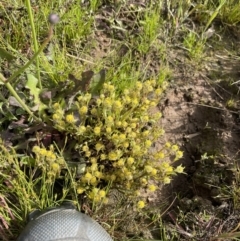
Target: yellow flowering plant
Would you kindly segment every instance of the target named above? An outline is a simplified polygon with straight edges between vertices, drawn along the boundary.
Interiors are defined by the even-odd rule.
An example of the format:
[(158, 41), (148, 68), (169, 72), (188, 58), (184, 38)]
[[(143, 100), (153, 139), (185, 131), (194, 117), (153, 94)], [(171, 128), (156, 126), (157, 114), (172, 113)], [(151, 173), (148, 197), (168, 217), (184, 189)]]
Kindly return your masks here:
[[(123, 189), (126, 194), (133, 195), (144, 187), (153, 192), (159, 188), (151, 183), (156, 180), (162, 184), (167, 184), (171, 182), (172, 176), (183, 172), (184, 168), (181, 166), (174, 168), (171, 162), (180, 159), (183, 155), (178, 146), (169, 142), (162, 146), (161, 150), (154, 150), (152, 147), (153, 143), (164, 135), (164, 129), (160, 126), (158, 121), (161, 117), (161, 112), (153, 113), (151, 110), (156, 107), (163, 91), (166, 86), (165, 82), (161, 87), (153, 80), (143, 82), (137, 81), (133, 88), (124, 90), (120, 95), (111, 83), (104, 83), (101, 91), (98, 96), (88, 93), (80, 93), (68, 109), (57, 103), (53, 104), (51, 111), (53, 126), (60, 132), (64, 132), (75, 144), (75, 149), (79, 155), (79, 159), (84, 160), (85, 164), (85, 170), (77, 181), (77, 192), (80, 194), (85, 193), (93, 202), (106, 201), (106, 194), (102, 195), (107, 183), (111, 183), (111, 187)], [(144, 204), (140, 201), (137, 208), (143, 208)], [(54, 164), (54, 171), (58, 170), (56, 164)]]

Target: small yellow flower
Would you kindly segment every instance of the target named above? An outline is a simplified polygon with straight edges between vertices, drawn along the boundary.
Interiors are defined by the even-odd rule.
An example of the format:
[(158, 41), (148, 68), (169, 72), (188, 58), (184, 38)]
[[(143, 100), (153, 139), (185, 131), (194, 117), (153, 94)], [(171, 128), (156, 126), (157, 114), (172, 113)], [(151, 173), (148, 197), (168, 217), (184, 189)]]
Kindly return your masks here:
[(120, 161), (119, 159), (117, 163), (118, 167), (123, 167), (125, 163), (124, 159), (120, 159)]
[(108, 154), (108, 159), (114, 161), (118, 159), (118, 156), (116, 152), (112, 151)]
[(131, 104), (132, 102), (132, 106), (134, 106), (134, 107), (138, 105), (139, 103), (138, 99), (137, 98), (133, 98), (135, 99), (132, 99)]
[(127, 159), (127, 163), (130, 167), (134, 162), (134, 158), (130, 157)]
[(95, 146), (96, 151), (98, 152), (103, 149), (104, 149), (104, 145), (102, 143), (98, 142)]
[(151, 172), (151, 175), (154, 176), (157, 174), (157, 169), (153, 168)]
[(159, 96), (162, 94), (163, 90), (161, 88), (157, 88), (155, 91), (155, 93), (158, 97)]
[(149, 81), (147, 81), (145, 82), (143, 87), (144, 91), (149, 92), (153, 91), (152, 83)]
[(149, 116), (145, 115), (146, 116), (142, 116), (141, 120), (142, 118), (142, 121), (147, 122), (149, 121)]
[(147, 106), (151, 103), (150, 102), (148, 99), (144, 99), (143, 104)]
[(150, 104), (151, 107), (153, 107), (157, 106), (157, 103), (155, 101), (151, 101)]
[(164, 177), (163, 183), (165, 184), (169, 184), (171, 181), (172, 180), (168, 177)]
[(67, 123), (71, 123), (69, 124), (76, 122), (76, 121), (73, 114), (69, 114), (65, 116), (67, 117), (65, 118)]
[(151, 173), (153, 169), (153, 167), (149, 165), (146, 165), (145, 168), (144, 168), (147, 173)]
[(142, 154), (141, 153), (141, 147), (138, 145), (134, 145), (133, 150), (132, 149), (133, 154), (138, 155)]
[(52, 117), (53, 120), (56, 121), (60, 120), (61, 118), (61, 116), (55, 113), (54, 113)]
[(123, 106), (122, 107), (122, 103), (118, 100), (117, 100), (113, 102), (113, 109), (116, 110), (117, 110), (121, 111)]
[(139, 81), (137, 81), (136, 84), (136, 88), (137, 90), (141, 90), (143, 86), (141, 82)]
[(84, 97), (83, 99), (83, 96), (80, 96), (76, 99), (80, 102), (83, 101)]
[(145, 206), (145, 205), (144, 201), (139, 201), (137, 204), (137, 208), (140, 209), (144, 208)]
[(112, 106), (112, 100), (108, 97), (104, 99), (106, 100), (103, 101), (103, 106), (106, 108), (111, 108)]
[(150, 140), (146, 140), (145, 142), (145, 146), (148, 148), (151, 147), (152, 143)]
[(146, 130), (142, 132), (143, 137), (147, 137), (149, 134), (149, 132), (150, 131)]
[(103, 173), (99, 171), (95, 171), (97, 172), (94, 172), (94, 175), (98, 178), (100, 179), (103, 178)]
[(132, 138), (136, 138), (137, 134), (134, 132), (130, 132), (128, 135), (128, 137), (134, 139)]
[(97, 170), (98, 168), (98, 164), (97, 163), (93, 163), (90, 167), (90, 170), (93, 172)]
[(101, 154), (100, 156), (100, 160), (106, 160), (106, 158), (107, 158), (105, 154)]
[(84, 126), (79, 126), (77, 132), (77, 134), (81, 135), (86, 132), (86, 127)]
[(156, 191), (157, 187), (154, 185), (152, 184), (148, 186), (148, 189), (152, 192)]
[(57, 161), (60, 165), (64, 165), (65, 163), (65, 162), (64, 158), (61, 157), (57, 159)]
[(90, 184), (95, 185), (98, 183), (97, 180), (97, 179), (94, 175), (90, 180)]
[(120, 134), (118, 137), (119, 142), (124, 142), (126, 139), (126, 135), (124, 134)]
[(87, 172), (84, 177), (86, 177), (84, 178), (88, 181), (90, 181), (92, 177), (92, 174), (88, 172)]
[(130, 181), (131, 180), (133, 179), (133, 176), (131, 172), (129, 170), (126, 174), (125, 172), (125, 178)]
[(120, 121), (116, 121), (115, 124), (117, 127), (121, 127), (122, 126), (122, 122)]
[(114, 122), (114, 120), (112, 116), (108, 116), (106, 119), (107, 126), (108, 125), (112, 125)]
[(51, 161), (55, 161), (56, 160), (56, 156), (52, 151), (48, 151), (46, 156), (47, 158), (47, 160)]
[(91, 155), (91, 151), (86, 151), (85, 154), (86, 157), (90, 157)]
[(127, 133), (129, 133), (133, 130), (129, 127), (126, 127), (128, 128), (124, 131)]
[(93, 200), (95, 203), (99, 203), (101, 200), (101, 199), (99, 195), (95, 195), (97, 196), (94, 196)]
[(47, 150), (45, 148), (41, 148), (39, 151), (39, 155), (42, 156), (44, 156), (44, 158), (47, 154)]
[(96, 108), (92, 108), (91, 110), (91, 114), (94, 116), (95, 116), (99, 113), (98, 112)]
[(173, 171), (173, 167), (171, 166), (167, 167), (165, 170), (166, 174), (168, 174), (169, 175), (175, 173)]
[(170, 142), (166, 142), (165, 145), (165, 147), (170, 148), (171, 147), (171, 143)]
[(159, 113), (154, 114), (154, 119), (157, 120), (161, 118), (162, 117), (162, 113), (158, 112)]
[(54, 172), (58, 172), (60, 169), (60, 167), (58, 163), (52, 163), (51, 167)]
[(131, 103), (131, 98), (129, 96), (125, 96), (123, 100), (125, 104), (127, 104)]
[(128, 148), (129, 146), (129, 142), (125, 141), (123, 144), (124, 149), (125, 148)]
[(89, 151), (89, 147), (86, 145), (85, 144), (82, 148), (82, 151), (86, 152)]
[(184, 169), (185, 168), (181, 166), (183, 165), (181, 165), (177, 166), (177, 168), (175, 170), (175, 172), (179, 173), (183, 173)]
[(162, 129), (160, 129), (158, 133), (160, 136), (164, 135), (165, 133), (166, 132)]
[(38, 154), (40, 152), (41, 148), (38, 146), (34, 146), (32, 149), (32, 151), (36, 154)]
[(164, 152), (160, 151), (158, 153), (157, 152), (155, 156), (157, 157), (155, 158), (163, 159), (165, 156)]
[(169, 85), (167, 81), (163, 81), (162, 85), (162, 89), (165, 90), (166, 90), (166, 89), (168, 86)]
[(54, 103), (53, 106), (54, 109), (56, 109), (60, 108), (60, 104), (58, 103)]
[(111, 127), (107, 127), (106, 129), (106, 133), (110, 134), (112, 131)]
[(135, 129), (137, 125), (136, 123), (131, 123), (130, 127), (133, 129)]
[(179, 147), (176, 145), (172, 145), (171, 150), (176, 152), (177, 151), (179, 150)]
[(167, 168), (171, 165), (168, 164), (170, 163), (164, 162), (160, 165), (162, 165), (162, 167), (166, 169)]
[(77, 188), (77, 193), (80, 194), (81, 194), (86, 190), (84, 188), (80, 187)]
[(106, 192), (104, 190), (100, 190), (98, 193), (101, 198), (104, 198), (106, 196)]
[(95, 135), (100, 135), (101, 131), (101, 127), (98, 126), (94, 128), (94, 131)]
[(115, 176), (117, 175), (112, 174), (110, 177), (111, 182), (112, 181), (115, 181), (117, 177)]
[(150, 80), (150, 84), (153, 86), (157, 85), (156, 84), (156, 80)]
[(81, 115), (85, 115), (86, 114), (88, 110), (87, 106), (82, 106), (79, 110), (79, 114)]
[(107, 90), (110, 92), (113, 92), (115, 89), (114, 85), (108, 84)]
[(177, 159), (177, 160), (183, 157), (183, 152), (181, 151), (177, 151), (175, 155), (175, 159)]
[(97, 159), (95, 157), (91, 157), (93, 158), (90, 158), (90, 162), (93, 164), (96, 164), (97, 163)]
[(83, 97), (83, 101), (87, 102), (90, 101), (91, 97), (92, 97), (91, 93), (86, 93)]
[(141, 194), (142, 193), (138, 190), (137, 190), (134, 192), (135, 196), (140, 196)]
[(126, 189), (129, 190), (131, 189), (132, 183), (128, 182), (125, 184)]
[(102, 101), (99, 97), (96, 102), (98, 106), (102, 103)]
[(128, 124), (125, 120), (122, 124), (122, 127), (125, 128), (129, 125)]

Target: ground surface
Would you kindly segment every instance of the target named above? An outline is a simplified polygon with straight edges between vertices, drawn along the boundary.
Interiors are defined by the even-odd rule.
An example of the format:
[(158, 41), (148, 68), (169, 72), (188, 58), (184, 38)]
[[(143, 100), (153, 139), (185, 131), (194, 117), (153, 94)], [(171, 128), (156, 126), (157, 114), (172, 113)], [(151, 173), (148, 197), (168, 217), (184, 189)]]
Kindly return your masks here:
[[(87, 51), (71, 55), (83, 66), (91, 68), (100, 61), (104, 62), (104, 66), (107, 70), (110, 66), (114, 66), (113, 75), (118, 76), (118, 68), (123, 63), (135, 68), (138, 73), (137, 77), (144, 80), (160, 74), (163, 69), (169, 68), (169, 87), (158, 106), (158, 110), (164, 115), (159, 124), (165, 129), (164, 141), (170, 141), (179, 145), (184, 152), (184, 156), (180, 161), (185, 167), (186, 174), (177, 176), (170, 185), (164, 186), (163, 190), (149, 198), (149, 207), (158, 207), (161, 214), (164, 209), (163, 221), (166, 226), (166, 234), (173, 240), (209, 240), (221, 233), (233, 231), (239, 223), (240, 207), (235, 205), (239, 202), (237, 195), (234, 201), (233, 184), (236, 180), (236, 169), (239, 160), (240, 132), (240, 112), (239, 93), (240, 87), (236, 84), (231, 84), (240, 80), (239, 66), (240, 34), (234, 29), (228, 28), (223, 32), (218, 25), (214, 35), (208, 41), (201, 56), (194, 60), (189, 57), (188, 51), (178, 44), (184, 31), (180, 29), (169, 37), (159, 35), (146, 53), (141, 53), (135, 48), (134, 41), (141, 35), (142, 27), (140, 23), (142, 11), (147, 5), (147, 1), (133, 1), (119, 10), (108, 3), (102, 5), (95, 17), (95, 30), (88, 37), (84, 44)], [(143, 232), (143, 237), (159, 239), (162, 237), (156, 228), (150, 225), (148, 231)], [(155, 147), (159, 147), (164, 140), (159, 140)], [(131, 234), (130, 225), (124, 232)], [(166, 32), (171, 30), (171, 26), (166, 25)], [(134, 217), (127, 222), (133, 222)], [(129, 57), (129, 63), (125, 62)], [(135, 221), (137, 226), (139, 220)], [(184, 25), (189, 26), (188, 22)]]
[[(231, 29), (226, 32), (209, 43), (204, 52), (204, 57), (200, 63), (196, 64), (188, 58), (183, 50), (177, 48), (167, 49), (169, 55), (167, 58), (174, 73), (170, 81), (170, 87), (159, 105), (159, 110), (164, 114), (160, 124), (166, 130), (165, 141), (171, 141), (180, 145), (185, 154), (181, 162), (185, 167), (186, 175), (178, 175), (169, 186), (164, 187), (160, 194), (149, 198), (150, 206), (159, 206), (167, 200), (171, 206), (165, 214), (164, 219), (170, 233), (178, 232), (176, 239), (183, 240), (207, 240), (224, 232), (230, 232), (239, 224), (239, 210), (235, 208), (230, 194), (231, 186), (235, 179), (235, 174), (232, 170), (236, 165), (239, 155), (240, 135), (239, 137), (240, 126), (238, 98), (239, 90), (236, 84), (230, 86), (229, 79), (233, 83), (239, 80), (240, 75), (239, 68), (239, 60), (227, 53), (238, 50), (240, 36), (233, 33)], [(95, 38), (98, 44), (95, 57), (107, 57), (112, 49), (116, 49), (114, 41), (101, 31), (96, 33)], [(144, 58), (151, 59), (151, 65), (147, 68), (148, 76), (161, 72), (161, 63), (153, 48)], [(234, 106), (228, 106), (228, 101), (233, 98), (235, 102)], [(153, 237), (159, 238), (155, 231)], [(155, 146), (161, 145), (162, 140)]]

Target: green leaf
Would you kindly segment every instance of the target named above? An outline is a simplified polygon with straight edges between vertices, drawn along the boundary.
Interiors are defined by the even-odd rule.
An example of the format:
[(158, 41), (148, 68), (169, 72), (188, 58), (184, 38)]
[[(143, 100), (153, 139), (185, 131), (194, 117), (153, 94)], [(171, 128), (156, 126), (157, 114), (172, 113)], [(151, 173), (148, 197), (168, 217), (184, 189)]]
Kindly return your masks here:
[(102, 69), (102, 70), (93, 76), (90, 86), (91, 92), (94, 95), (98, 95), (101, 90), (103, 85), (105, 81), (106, 75), (106, 73), (105, 69)]
[(29, 89), (31, 94), (33, 95), (34, 99), (34, 103), (37, 104), (41, 104), (39, 97), (40, 90), (37, 86), (38, 82), (38, 79), (31, 74), (27, 74), (27, 82), (25, 86), (25, 87)]

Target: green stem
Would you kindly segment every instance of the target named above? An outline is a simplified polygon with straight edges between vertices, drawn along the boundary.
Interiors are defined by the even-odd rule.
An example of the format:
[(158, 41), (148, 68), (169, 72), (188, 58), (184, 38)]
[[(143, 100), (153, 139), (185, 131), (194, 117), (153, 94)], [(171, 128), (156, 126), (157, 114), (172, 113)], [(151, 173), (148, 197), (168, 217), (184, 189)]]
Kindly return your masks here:
[(0, 72), (0, 81), (2, 81), (8, 89), (10, 92), (16, 99), (25, 111), (32, 117), (37, 121), (41, 121), (41, 119), (40, 119), (33, 114), (33, 113), (28, 107), (22, 100), (14, 89), (10, 83), (11, 82), (17, 77), (25, 71), (34, 61), (43, 50), (49, 42), (51, 39), (53, 35), (53, 26), (51, 23), (49, 30), (47, 38), (44, 41), (40, 47), (30, 60), (22, 67), (18, 70), (8, 79), (6, 79)]
[[(26, 0), (26, 2), (28, 14), (30, 21), (32, 32), (33, 41), (34, 45), (34, 50), (35, 54), (37, 52), (39, 47), (38, 48), (38, 44), (36, 34), (34, 22), (33, 16), (31, 8), (31, 4), (30, 0)], [(36, 58), (37, 75), (38, 83), (40, 89), (42, 89), (42, 85), (40, 77), (39, 58)]]
[(28, 62), (22, 67), (18, 70), (11, 76), (10, 77), (5, 83), (7, 82), (11, 82), (12, 81), (26, 70), (34, 61), (38, 56), (43, 49), (44, 49), (51, 39), (53, 35), (53, 27), (51, 24), (49, 31), (48, 37), (45, 39), (43, 43), (38, 50)]
[(7, 83), (5, 84), (8, 89), (10, 92), (16, 99), (22, 107), (24, 109), (28, 112), (28, 114), (36, 120), (38, 121), (42, 121), (40, 119), (36, 117), (28, 107), (22, 100), (13, 88), (11, 84), (9, 83)]

